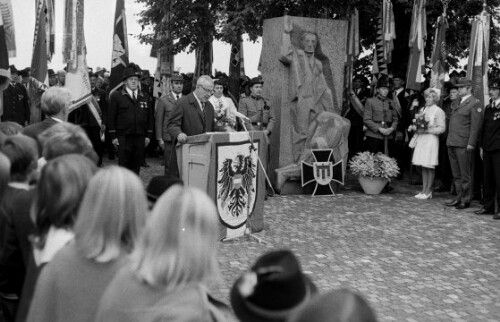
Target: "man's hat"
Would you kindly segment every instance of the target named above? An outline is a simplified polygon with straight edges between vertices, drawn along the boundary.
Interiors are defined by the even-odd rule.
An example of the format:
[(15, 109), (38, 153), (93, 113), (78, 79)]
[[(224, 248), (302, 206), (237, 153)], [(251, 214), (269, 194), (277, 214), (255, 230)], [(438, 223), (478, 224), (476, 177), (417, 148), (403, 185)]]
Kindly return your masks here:
[(178, 74), (173, 74), (171, 77), (171, 82), (177, 81), (178, 82), (184, 82), (184, 79), (182, 75)]
[(106, 69), (102, 67), (96, 67), (95, 75), (96, 74), (104, 74), (106, 71)]
[(490, 82), (489, 87), (491, 89), (500, 89), (500, 81), (497, 79), (493, 80), (495, 81)]
[(450, 78), (455, 76), (459, 76), (459, 72), (457, 70), (453, 70), (449, 75)]
[(149, 70), (142, 70), (141, 73), (141, 80), (147, 78), (155, 78), (150, 74)]
[(389, 79), (386, 77), (382, 77), (378, 79), (376, 86), (377, 88), (384, 87), (388, 88), (390, 87), (389, 84)]
[(468, 79), (464, 77), (462, 77), (458, 79), (456, 85), (458, 87), (471, 87), (472, 85), (472, 80)]
[(260, 257), (252, 267), (250, 271), (246, 273), (235, 282), (231, 290), (231, 304), (237, 317), (243, 322), (264, 321), (285, 321), (296, 310), (302, 307), (317, 291), (316, 287), (309, 278), (302, 273), (299, 262), (291, 251), (287, 250), (279, 250), (270, 252)]
[(28, 77), (29, 75), (29, 70), (30, 69), (26, 68), (22, 70), (20, 70), (18, 74), (23, 77)]
[(129, 67), (125, 68), (123, 73), (122, 80), (123, 81), (131, 77), (138, 77), (140, 80), (141, 76), (141, 73), (134, 68), (132, 67)]
[(11, 75), (12, 74), (18, 74), (18, 70), (17, 69), (14, 65), (10, 65), (9, 67)]
[(157, 176), (152, 178), (147, 187), (146, 191), (148, 200), (152, 202), (156, 202), (159, 197), (169, 188), (174, 185), (177, 184), (183, 185), (183, 181), (179, 178), (174, 176)]
[(258, 84), (262, 84), (263, 86), (264, 82), (260, 76), (259, 77), (255, 77), (250, 80), (248, 86), (250, 88), (255, 85)]
[(403, 81), (407, 80), (406, 79), (403, 75), (399, 74), (397, 74), (393, 76), (393, 80), (395, 79), (399, 79)]
[(48, 69), (48, 76), (50, 77), (57, 76), (53, 69)]

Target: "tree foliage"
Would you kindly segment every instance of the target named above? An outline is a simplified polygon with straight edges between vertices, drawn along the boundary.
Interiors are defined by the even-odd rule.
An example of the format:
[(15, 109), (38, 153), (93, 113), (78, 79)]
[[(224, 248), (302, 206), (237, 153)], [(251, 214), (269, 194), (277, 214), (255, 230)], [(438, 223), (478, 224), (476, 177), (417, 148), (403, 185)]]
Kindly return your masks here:
[[(360, 41), (364, 49), (372, 48), (376, 40), (377, 22), (382, 0), (255, 0), (251, 1), (239, 0), (135, 0), (146, 5), (146, 9), (141, 13), (139, 22), (146, 27), (150, 27), (160, 36), (156, 38), (154, 33), (144, 32), (139, 36), (143, 42), (152, 43), (158, 39), (164, 44), (174, 42), (173, 53), (178, 53), (184, 50), (192, 51), (212, 37), (230, 43), (237, 41), (239, 34), (246, 33), (253, 42), (262, 34), (263, 19), (278, 17), (285, 14), (315, 18), (346, 19), (353, 8), (358, 8), (360, 15)], [(482, 11), (483, 0), (450, 0), (447, 13), (449, 24), (447, 36), (448, 62), (453, 68), (458, 65), (459, 60), (468, 56), (472, 19)], [(408, 41), (413, 1), (403, 0), (392, 0), (394, 7), (397, 35), (392, 70), (396, 72), (405, 72), (408, 56)], [(498, 24), (500, 0), (487, 0), (487, 10), (492, 16), (492, 24), (489, 56), (497, 66), (500, 61), (500, 28)], [(438, 17), (442, 14), (443, 8), (441, 1), (435, 0), (427, 0), (427, 36), (426, 57), (430, 59), (434, 35), (434, 27)], [(172, 19), (163, 19), (168, 12)]]

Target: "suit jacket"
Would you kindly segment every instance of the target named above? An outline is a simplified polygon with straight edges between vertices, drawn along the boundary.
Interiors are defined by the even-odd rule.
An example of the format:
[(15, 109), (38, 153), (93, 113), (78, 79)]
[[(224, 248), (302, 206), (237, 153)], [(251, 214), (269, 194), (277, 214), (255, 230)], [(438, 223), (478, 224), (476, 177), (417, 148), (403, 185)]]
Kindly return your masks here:
[(8, 86), (3, 92), (3, 99), (4, 105), (3, 110), (3, 114), (1, 117), (2, 122), (9, 121), (17, 122), (24, 127), (30, 120), (30, 103), (27, 91), (25, 87), (21, 84), (16, 82), (14, 83), (11, 82)]
[(184, 96), (177, 101), (174, 109), (168, 120), (168, 126), (167, 124), (168, 131), (174, 141), (180, 133), (185, 133), (187, 136), (191, 136), (214, 131), (214, 109), (210, 102), (205, 102), (205, 119), (204, 121), (202, 111), (193, 93), (191, 93), (186, 96)]
[(480, 101), (473, 96), (471, 96), (461, 103), (461, 99), (458, 99), (452, 103), (448, 136), (446, 142), (447, 146), (456, 147), (466, 147), (467, 145), (476, 146), (480, 129), (482, 125), (483, 119), (484, 108), (481, 107)]
[(173, 111), (175, 107), (176, 100), (172, 92), (160, 98), (157, 105), (155, 115), (155, 119), (156, 139), (165, 141), (165, 142), (169, 141), (173, 141), (171, 136), (168, 132), (168, 120)]
[(109, 102), (107, 124), (109, 133), (112, 140), (121, 135), (141, 135), (153, 138), (154, 118), (151, 102), (147, 96), (139, 92), (136, 101), (129, 95), (125, 88), (123, 89), (112, 93)]

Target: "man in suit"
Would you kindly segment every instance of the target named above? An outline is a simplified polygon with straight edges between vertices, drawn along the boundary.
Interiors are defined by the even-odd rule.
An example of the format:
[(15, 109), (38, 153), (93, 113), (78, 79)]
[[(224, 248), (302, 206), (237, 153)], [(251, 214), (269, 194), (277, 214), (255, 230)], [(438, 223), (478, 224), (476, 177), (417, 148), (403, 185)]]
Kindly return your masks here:
[(364, 139), (363, 109), (367, 98), (370, 97), (370, 92), (366, 87), (367, 82), (365, 77), (361, 75), (356, 75), (353, 79), (352, 90), (349, 94), (349, 104), (347, 104), (347, 109), (341, 114), (351, 122), (351, 126), (348, 137), (349, 159), (351, 158), (359, 152), (363, 151)]
[(8, 86), (3, 92), (3, 114), (0, 121), (4, 122), (9, 121), (16, 122), (22, 126), (24, 126), (28, 124), (30, 120), (30, 105), (28, 95), (26, 89), (22, 84), (18, 82), (18, 72), (14, 65), (10, 65), (11, 81)]
[(30, 75), (30, 68), (27, 68), (19, 72), (22, 82), (22, 84), (26, 87), (28, 95), (30, 102), (30, 124), (38, 123), (42, 120), (41, 109), (41, 97), (43, 93), (48, 87), (43, 83), (39, 81)]
[(34, 124), (29, 125), (23, 129), (23, 134), (33, 138), (38, 142), (40, 150), (38, 151), (41, 153), (41, 144), (38, 137), (42, 132), (58, 123), (67, 122), (68, 110), (71, 100), (71, 93), (68, 89), (60, 87), (51, 87), (44, 92), (41, 99), (41, 111), (45, 114), (46, 118), (42, 121)]
[(446, 203), (447, 206), (452, 206), (458, 209), (464, 209), (470, 207), (471, 195), (471, 170), (472, 166), (474, 149), (476, 148), (478, 136), (482, 122), (483, 109), (479, 100), (472, 96), (472, 81), (465, 78), (461, 78), (457, 81), (458, 93), (460, 98), (453, 102), (451, 110), (448, 138), (446, 142), (453, 176), (457, 193), (457, 197), (451, 201)]
[(377, 83), (377, 94), (375, 97), (367, 99), (364, 109), (364, 124), (367, 128), (365, 135), (366, 135), (366, 140), (365, 142), (367, 150), (373, 153), (380, 152), (391, 155), (393, 150), (395, 132), (398, 125), (399, 118), (392, 99), (388, 98), (387, 96), (389, 92), (389, 82), (387, 78), (381, 77)]
[(138, 174), (144, 157), (145, 148), (149, 143), (153, 135), (154, 120), (153, 111), (150, 100), (139, 91), (139, 84), (140, 72), (130, 65), (124, 71), (122, 79), (125, 84), (121, 90), (114, 91), (110, 97), (107, 120), (109, 132), (114, 146), (118, 147), (118, 164)]
[(393, 83), (392, 98), (394, 103), (394, 107), (398, 113), (399, 120), (397, 130), (396, 128), (395, 141), (396, 146), (395, 153), (395, 158), (397, 159), (400, 169), (400, 178), (404, 171), (409, 169), (411, 165), (411, 158), (412, 152), (407, 143), (409, 141), (407, 137), (407, 129), (412, 123), (412, 117), (410, 112), (408, 99), (410, 95), (409, 91), (405, 89), (405, 77), (402, 75), (395, 75), (393, 78)]
[(168, 131), (167, 124), (168, 126), (168, 120), (173, 110), (174, 110), (176, 101), (182, 97), (183, 84), (184, 80), (182, 76), (178, 74), (174, 74), (171, 78), (171, 92), (161, 97), (158, 101), (155, 117), (156, 139), (157, 137), (158, 144), (164, 151), (164, 156), (165, 174), (169, 173), (170, 163), (170, 159), (173, 141), (171, 136)]
[(484, 199), (484, 204), (481, 210), (475, 212), (475, 214), (481, 215), (494, 214), (493, 219), (500, 219), (500, 214), (495, 208), (495, 201), (500, 206), (500, 81), (496, 79), (489, 87), (489, 91), (491, 102), (485, 109), (482, 127), (480, 131), (480, 137), (479, 141), (481, 145), (480, 153), (483, 159)]
[[(196, 89), (191, 93), (181, 98), (176, 102), (175, 107), (168, 120), (167, 129), (173, 140), (173, 145), (177, 142), (183, 144), (187, 142), (187, 137), (213, 131), (214, 129), (214, 109), (210, 102), (208, 101), (213, 92), (214, 87), (214, 83), (211, 76), (203, 75), (198, 78), (196, 85)], [(173, 146), (171, 155), (170, 174), (174, 175), (178, 175), (178, 169), (175, 150)]]

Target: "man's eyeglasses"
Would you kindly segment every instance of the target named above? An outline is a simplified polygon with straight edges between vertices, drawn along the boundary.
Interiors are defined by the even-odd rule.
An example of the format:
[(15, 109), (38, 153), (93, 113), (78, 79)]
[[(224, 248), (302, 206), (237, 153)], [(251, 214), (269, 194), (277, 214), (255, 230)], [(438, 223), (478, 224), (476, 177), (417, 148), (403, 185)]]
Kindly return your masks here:
[(212, 89), (208, 89), (202, 86), (200, 86), (202, 89), (208, 93), (212, 93), (215, 91)]

